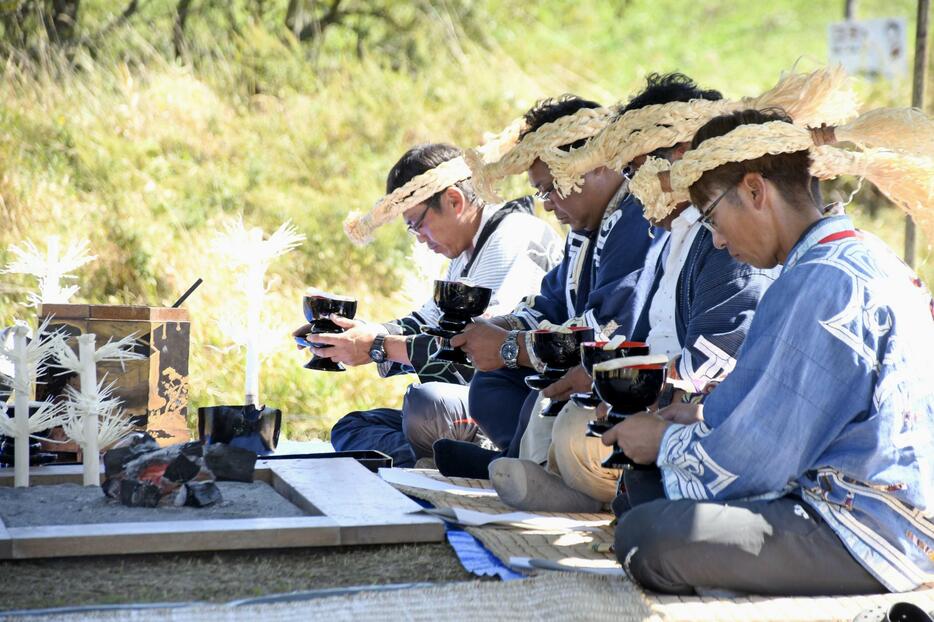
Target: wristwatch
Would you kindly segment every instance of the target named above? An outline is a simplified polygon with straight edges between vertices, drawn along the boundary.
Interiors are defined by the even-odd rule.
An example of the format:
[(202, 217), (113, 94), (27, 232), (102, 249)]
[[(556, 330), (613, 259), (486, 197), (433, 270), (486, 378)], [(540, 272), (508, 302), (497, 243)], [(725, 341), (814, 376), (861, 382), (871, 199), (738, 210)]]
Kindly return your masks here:
[(372, 361), (378, 364), (384, 362), (388, 356), (384, 346), (385, 335), (381, 334), (376, 336), (369, 350), (369, 355)]
[(513, 330), (508, 332), (507, 336), (500, 350), (500, 353), (507, 368), (514, 369), (518, 367), (518, 363), (519, 347), (517, 342), (517, 338), (519, 331)]

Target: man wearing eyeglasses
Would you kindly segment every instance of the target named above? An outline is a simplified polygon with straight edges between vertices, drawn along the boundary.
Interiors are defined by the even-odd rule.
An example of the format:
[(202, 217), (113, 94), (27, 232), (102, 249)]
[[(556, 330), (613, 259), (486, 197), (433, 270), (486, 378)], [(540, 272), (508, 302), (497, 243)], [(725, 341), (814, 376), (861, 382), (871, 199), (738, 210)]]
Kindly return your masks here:
[[(415, 372), (421, 383), (409, 385), (400, 408), (383, 408), (349, 413), (333, 427), (330, 440), (337, 451), (379, 449), (393, 458), (395, 466), (412, 467), (419, 458), (432, 457), (432, 443), (440, 438), (453, 438), (473, 443), (483, 440), (476, 425), (467, 412), (467, 384), (473, 375), (473, 367), (431, 359), (440, 346), (435, 338), (421, 333), (421, 326), (437, 326), (441, 312), (431, 299), (419, 309), (402, 318), (381, 324), (337, 317), (334, 321), (346, 330), (341, 334), (315, 336), (315, 340), (332, 347), (314, 350), (316, 354), (353, 366), (375, 363), (382, 377)], [(409, 233), (435, 253), (450, 259), (446, 280), (464, 280), (494, 290), (488, 310), (493, 313), (513, 308), (522, 298), (537, 291), (542, 276), (561, 259), (560, 240), (552, 228), (532, 214), (532, 200), (528, 197), (500, 205), (487, 204), (475, 194), (469, 179), (464, 179), (405, 209), (401, 214)], [(416, 177), (462, 155), (456, 147), (438, 143), (413, 147), (394, 165), (387, 178), (387, 194), (392, 192)], [(302, 336), (308, 332), (307, 324), (294, 332)]]
[[(524, 384), (524, 377), (543, 366), (528, 345), (530, 333), (545, 321), (560, 325), (574, 318), (600, 332), (612, 321), (626, 334), (631, 334), (648, 295), (652, 279), (639, 279), (648, 254), (664, 242), (665, 232), (653, 230), (642, 214), (641, 206), (629, 193), (626, 175), (604, 166), (587, 174), (580, 189), (563, 198), (556, 190), (549, 165), (537, 158), (528, 170), (528, 178), (547, 210), (553, 212), (558, 222), (569, 227), (563, 262), (542, 279), (541, 292), (524, 300), (512, 312), (489, 321), (475, 322), (451, 341), (470, 355), (476, 368), (483, 372), (472, 381), (470, 391), (470, 413), (497, 447), (498, 452), (451, 440), (437, 441), (434, 453), (438, 468), (446, 475), (487, 478), (489, 462), (502, 455), (517, 455), (522, 435), (539, 395)], [(599, 103), (568, 95), (543, 101), (527, 112), (521, 142), (541, 131), (543, 136), (556, 121), (585, 109), (599, 108)], [(586, 138), (558, 147), (564, 151), (584, 145)]]
[[(668, 388), (660, 400), (663, 405), (674, 399), (690, 399), (725, 377), (735, 366), (734, 356), (744, 340), (759, 301), (778, 274), (776, 270), (760, 270), (744, 264), (714, 246), (712, 233), (698, 209), (687, 202), (676, 207), (653, 223), (670, 233), (660, 253), (648, 259), (647, 271), (653, 275), (651, 300), (643, 309), (635, 334), (643, 335), (651, 353), (665, 355), (670, 359)], [(612, 451), (597, 439), (586, 436), (588, 422), (595, 418), (595, 412), (569, 403), (554, 422), (548, 470), (529, 460), (497, 460), (490, 465), (491, 479), (504, 501), (522, 510), (592, 512), (616, 498), (619, 470), (602, 468), (601, 463)], [(719, 91), (700, 89), (687, 75), (675, 73), (648, 76), (646, 87), (620, 110), (620, 115), (649, 106), (701, 99), (721, 100)], [(624, 488), (633, 496), (656, 493), (658, 477), (646, 478), (643, 472), (624, 472)], [(652, 152), (634, 159), (632, 168), (641, 167), (648, 155), (676, 162), (690, 146), (689, 142), (660, 146)], [(575, 377), (569, 376), (544, 390), (545, 397), (565, 399), (574, 391), (587, 391), (590, 386), (575, 384)], [(624, 504), (630, 500), (628, 494), (620, 499)]]

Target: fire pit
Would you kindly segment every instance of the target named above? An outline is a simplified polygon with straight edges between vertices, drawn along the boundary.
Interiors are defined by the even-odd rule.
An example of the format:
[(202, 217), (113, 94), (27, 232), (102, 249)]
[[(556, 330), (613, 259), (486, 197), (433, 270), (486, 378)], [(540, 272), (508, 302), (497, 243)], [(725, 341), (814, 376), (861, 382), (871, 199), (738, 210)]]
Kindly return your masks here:
[(133, 435), (123, 444), (105, 453), (104, 460), (106, 478), (102, 486), (105, 495), (131, 507), (155, 507), (161, 503), (171, 503), (177, 506), (207, 507), (223, 500), (215, 480), (252, 482), (257, 454), (246, 449), (223, 444), (203, 445), (199, 442), (192, 442), (160, 448), (153, 438), (142, 432)]

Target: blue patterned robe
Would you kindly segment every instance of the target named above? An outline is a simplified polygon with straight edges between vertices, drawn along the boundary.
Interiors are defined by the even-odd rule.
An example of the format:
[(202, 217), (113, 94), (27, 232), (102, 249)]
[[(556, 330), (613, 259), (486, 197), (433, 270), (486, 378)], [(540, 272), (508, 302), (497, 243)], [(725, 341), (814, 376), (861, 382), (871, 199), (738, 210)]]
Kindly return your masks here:
[(631, 335), (644, 305), (648, 302), (652, 281), (651, 274), (645, 276), (643, 270), (647, 256), (656, 245), (660, 247), (667, 238), (667, 232), (651, 226), (644, 217), (641, 204), (629, 191), (625, 181), (608, 205), (598, 231), (572, 231), (568, 234), (563, 261), (542, 278), (540, 293), (529, 297), (514, 310), (512, 315), (525, 330), (535, 329), (544, 319), (557, 325), (575, 317), (582, 318), (587, 325), (599, 331), (611, 320), (615, 321), (621, 333)]
[(853, 236), (821, 243), (829, 235), (854, 229), (848, 217), (840, 216), (819, 221), (804, 234), (787, 258), (782, 274), (763, 296), (732, 373), (706, 398), (703, 423), (670, 426), (663, 437), (658, 460), (667, 496), (672, 499), (720, 500), (769, 499), (794, 491), (819, 512), (859, 562), (891, 591), (906, 591), (934, 580), (934, 331), (929, 296), (893, 258)]

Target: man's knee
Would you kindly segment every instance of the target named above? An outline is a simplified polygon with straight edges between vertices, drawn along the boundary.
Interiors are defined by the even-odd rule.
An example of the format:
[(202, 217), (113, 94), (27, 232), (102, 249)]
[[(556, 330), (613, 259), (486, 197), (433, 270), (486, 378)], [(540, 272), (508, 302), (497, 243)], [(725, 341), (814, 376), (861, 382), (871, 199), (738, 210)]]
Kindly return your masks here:
[(353, 411), (338, 420), (332, 427), (330, 433), (331, 444), (337, 451), (341, 451), (341, 447), (348, 439), (351, 434), (367, 424), (363, 411)]
[(587, 427), (587, 423), (592, 417), (589, 413), (593, 411), (584, 411), (580, 409), (572, 404), (568, 404), (555, 419), (552, 431), (552, 437), (556, 443), (560, 441), (560, 445), (564, 447), (572, 447), (576, 445), (581, 438), (586, 438)]
[(552, 430), (552, 441), (558, 469), (561, 472), (578, 469), (593, 460), (593, 448), (588, 445), (594, 443), (600, 443), (599, 439), (586, 436), (588, 428), (587, 423), (592, 418), (591, 411), (583, 410), (569, 403), (556, 418)]
[(672, 572), (672, 557), (689, 545), (691, 522), (678, 520), (682, 512), (673, 511), (673, 504), (691, 503), (683, 501), (659, 500), (643, 504), (628, 511), (620, 519), (615, 532), (615, 554), (628, 576), (642, 586), (655, 591), (680, 594), (693, 594), (693, 588), (681, 582)]
[(432, 445), (438, 439), (451, 437), (454, 433), (452, 427), (457, 427), (461, 420), (466, 418), (466, 408), (464, 404), (467, 388), (456, 385), (438, 383), (415, 384), (408, 387), (403, 403), (402, 429), (408, 442), (413, 446), (420, 457), (430, 457), (432, 453)]

